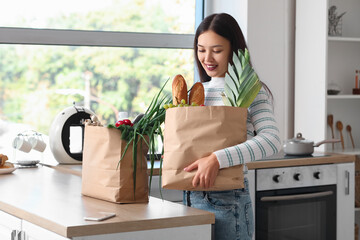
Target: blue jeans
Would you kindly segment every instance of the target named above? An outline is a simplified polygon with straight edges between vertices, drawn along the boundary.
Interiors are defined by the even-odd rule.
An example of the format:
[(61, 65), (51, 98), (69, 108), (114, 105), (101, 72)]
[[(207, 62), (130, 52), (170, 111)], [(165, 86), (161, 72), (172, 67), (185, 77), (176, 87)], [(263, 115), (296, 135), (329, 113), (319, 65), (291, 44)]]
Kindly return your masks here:
[(183, 198), (183, 203), (188, 206), (208, 211), (215, 214), (215, 227), (214, 232), (215, 240), (251, 240), (254, 230), (254, 220), (250, 195), (249, 194), (248, 181), (245, 177), (245, 189), (240, 189), (225, 191), (184, 191)]

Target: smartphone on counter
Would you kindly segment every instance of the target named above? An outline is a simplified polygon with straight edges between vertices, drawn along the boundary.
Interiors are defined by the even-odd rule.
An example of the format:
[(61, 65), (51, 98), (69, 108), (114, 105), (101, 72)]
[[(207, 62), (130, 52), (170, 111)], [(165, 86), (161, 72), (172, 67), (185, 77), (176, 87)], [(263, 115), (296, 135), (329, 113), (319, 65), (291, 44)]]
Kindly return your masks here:
[(105, 212), (100, 212), (92, 214), (88, 216), (86, 216), (85, 215), (84, 220), (91, 221), (102, 221), (116, 216), (116, 214), (115, 213)]

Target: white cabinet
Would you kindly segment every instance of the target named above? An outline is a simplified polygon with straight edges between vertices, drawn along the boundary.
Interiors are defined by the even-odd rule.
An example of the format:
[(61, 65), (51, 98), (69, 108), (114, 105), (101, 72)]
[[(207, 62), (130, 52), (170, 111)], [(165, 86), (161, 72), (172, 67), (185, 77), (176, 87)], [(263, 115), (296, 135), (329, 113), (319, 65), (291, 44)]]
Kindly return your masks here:
[(354, 239), (354, 234), (353, 227), (355, 223), (355, 216), (354, 207), (349, 206), (354, 206), (355, 190), (354, 183), (355, 185), (354, 176), (354, 163), (347, 163), (345, 164), (338, 164), (337, 171), (337, 214), (337, 239)]
[(65, 238), (59, 235), (40, 227), (11, 215), (0, 210), (0, 239), (3, 240), (43, 240), (47, 239), (56, 240), (68, 240), (68, 238)]
[[(168, 239), (170, 235), (172, 240), (178, 240), (187, 239), (206, 240), (211, 239), (211, 224), (203, 224), (199, 225), (181, 227), (163, 228), (150, 230), (126, 232), (79, 237), (70, 238), (75, 240), (116, 240), (120, 239), (125, 240), (134, 240), (147, 239), (151, 240), (162, 239)], [(20, 219), (2, 211), (0, 211), (0, 240), (70, 240), (57, 234), (27, 221)]]
[(25, 236), (24, 239), (20, 239), (23, 240), (43, 240), (47, 239), (56, 240), (70, 240), (57, 234), (40, 227), (29, 222), (23, 220), (22, 223), (22, 228), (23, 236)]
[(15, 235), (19, 234), (19, 233), (21, 229), (21, 219), (15, 217), (11, 215), (4, 212), (0, 211), (0, 239), (3, 240), (11, 240), (15, 239)]
[[(344, 139), (345, 151), (356, 154), (360, 152), (360, 126), (359, 122), (360, 116), (360, 95), (353, 95), (352, 90), (355, 86), (355, 69), (360, 70), (360, 17), (360, 0), (302, 0), (296, 2), (296, 36), (295, 59), (295, 132), (302, 132), (304, 137), (316, 141), (332, 138), (331, 129), (327, 123), (327, 116), (333, 114), (334, 137), (340, 139), (340, 132), (336, 128), (336, 122), (341, 120), (343, 127), (342, 134)], [(328, 37), (328, 8), (333, 5), (337, 7), (336, 14), (346, 13), (342, 18), (342, 36)], [(322, 145), (319, 150), (343, 152), (341, 144), (336, 143), (333, 151), (332, 144)], [(327, 91), (330, 85), (335, 85), (342, 91), (337, 95), (328, 95)], [(355, 149), (353, 149), (350, 136), (346, 129), (347, 124), (351, 126)]]

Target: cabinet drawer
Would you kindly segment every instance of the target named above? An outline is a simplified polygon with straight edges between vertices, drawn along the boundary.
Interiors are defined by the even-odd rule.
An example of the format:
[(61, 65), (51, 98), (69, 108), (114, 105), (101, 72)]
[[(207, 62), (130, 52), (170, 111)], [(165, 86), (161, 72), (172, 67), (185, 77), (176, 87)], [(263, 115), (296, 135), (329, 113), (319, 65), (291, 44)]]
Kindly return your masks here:
[(20, 231), (21, 229), (21, 219), (20, 219), (2, 211), (0, 211), (0, 239), (3, 240), (11, 240), (11, 234), (13, 230), (17, 230)]
[(69, 239), (50, 231), (33, 224), (29, 222), (23, 220), (22, 225), (22, 231), (25, 232), (26, 238), (26, 240), (43, 240), (47, 239), (56, 240), (69, 240)]

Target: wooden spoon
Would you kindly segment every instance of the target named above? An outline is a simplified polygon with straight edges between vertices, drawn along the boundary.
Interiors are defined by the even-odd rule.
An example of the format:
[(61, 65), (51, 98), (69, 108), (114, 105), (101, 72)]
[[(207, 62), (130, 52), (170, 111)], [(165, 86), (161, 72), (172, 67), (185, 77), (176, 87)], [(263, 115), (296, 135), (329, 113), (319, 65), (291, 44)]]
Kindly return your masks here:
[[(333, 116), (331, 113), (329, 116), (328, 114), (327, 122), (331, 129), (332, 139), (334, 139), (334, 135), (333, 120)], [(332, 148), (334, 151), (334, 143), (332, 143)]]
[(342, 132), (343, 128), (343, 125), (341, 121), (337, 121), (336, 124), (336, 128), (339, 130), (341, 139), (342, 148), (344, 151), (344, 141)]
[(355, 146), (351, 131), (352, 129), (350, 125), (348, 125), (347, 124), (346, 129), (348, 132), (349, 133), (353, 148), (355, 148)]

